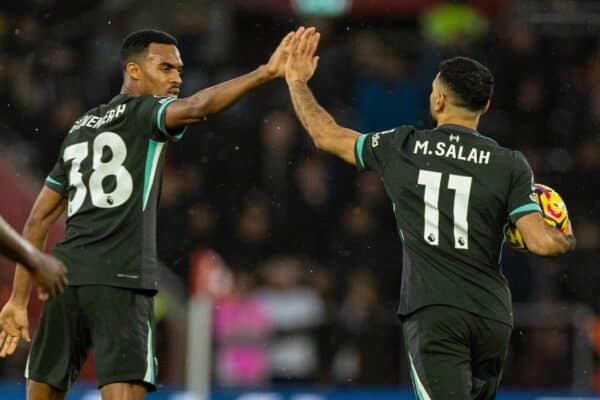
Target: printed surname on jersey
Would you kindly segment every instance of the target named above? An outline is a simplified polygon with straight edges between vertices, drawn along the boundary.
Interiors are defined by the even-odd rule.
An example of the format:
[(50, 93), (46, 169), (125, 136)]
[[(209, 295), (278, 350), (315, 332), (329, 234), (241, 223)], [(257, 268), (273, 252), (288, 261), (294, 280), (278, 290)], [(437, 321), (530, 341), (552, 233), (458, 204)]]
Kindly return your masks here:
[(92, 128), (99, 128), (106, 124), (111, 122), (115, 119), (119, 118), (125, 113), (127, 105), (125, 104), (121, 104), (116, 107), (109, 110), (101, 117), (96, 116), (92, 115), (85, 115), (74, 123), (73, 127), (68, 131), (71, 133), (79, 129), (84, 126)]
[(468, 146), (458, 145), (451, 143), (439, 142), (435, 143), (435, 148), (431, 147), (429, 140), (420, 141), (416, 140), (413, 153), (425, 155), (450, 158), (478, 164), (489, 164), (490, 160), (491, 152), (485, 150), (474, 148), (466, 148)]

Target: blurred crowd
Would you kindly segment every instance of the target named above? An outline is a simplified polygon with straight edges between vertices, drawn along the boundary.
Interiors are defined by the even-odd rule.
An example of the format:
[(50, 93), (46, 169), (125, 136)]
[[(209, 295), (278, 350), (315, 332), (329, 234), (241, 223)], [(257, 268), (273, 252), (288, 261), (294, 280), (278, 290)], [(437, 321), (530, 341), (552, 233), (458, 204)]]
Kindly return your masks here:
[[(515, 303), (554, 304), (581, 303), (600, 315), (600, 224), (600, 204), (594, 197), (600, 165), (600, 28), (572, 18), (564, 26), (559, 19), (533, 19), (520, 6), (507, 1), (493, 14), (459, 1), (401, 16), (347, 16), (327, 18), (236, 7), (232, 1), (203, 0), (159, 1), (35, 0), (7, 1), (0, 6), (0, 143), (18, 165), (26, 165), (40, 183), (55, 162), (62, 139), (77, 116), (117, 94), (120, 87), (119, 51), (122, 38), (134, 29), (150, 27), (166, 30), (178, 38), (184, 65), (182, 96), (248, 71), (265, 62), (283, 35), (301, 24), (315, 26), (321, 31), (320, 66), (310, 84), (320, 102), (342, 124), (365, 133), (407, 124), (431, 128), (428, 100), (439, 61), (451, 55), (470, 55), (487, 65), (497, 78), (491, 111), (481, 120), (480, 131), (505, 146), (524, 151), (539, 181), (556, 189), (566, 200), (579, 244), (576, 252), (557, 259), (542, 259), (505, 249), (503, 271), (509, 280)], [(387, 385), (409, 383), (395, 311), (400, 285), (402, 251), (390, 205), (378, 176), (371, 173), (357, 173), (354, 168), (313, 148), (294, 115), (284, 82), (266, 83), (227, 111), (190, 127), (183, 142), (169, 146), (160, 208), (158, 245), (161, 259), (185, 289), (189, 276), (190, 256), (199, 249), (211, 249), (221, 255), (233, 277), (232, 291), (217, 301), (214, 314), (214, 380), (217, 385), (232, 386), (288, 382)], [(516, 326), (504, 381), (506, 386), (539, 387), (568, 387), (578, 373), (593, 379), (594, 371), (573, 371), (573, 337), (578, 337), (600, 355), (600, 325), (590, 316), (580, 328)], [(548, 1), (543, 11), (561, 16), (580, 15), (577, 2)], [(158, 355), (171, 352), (170, 329), (164, 328)], [(9, 362), (0, 365), (0, 377), (19, 377)], [(170, 376), (174, 383), (181, 382), (181, 376)], [(162, 313), (167, 320), (172, 309)]]

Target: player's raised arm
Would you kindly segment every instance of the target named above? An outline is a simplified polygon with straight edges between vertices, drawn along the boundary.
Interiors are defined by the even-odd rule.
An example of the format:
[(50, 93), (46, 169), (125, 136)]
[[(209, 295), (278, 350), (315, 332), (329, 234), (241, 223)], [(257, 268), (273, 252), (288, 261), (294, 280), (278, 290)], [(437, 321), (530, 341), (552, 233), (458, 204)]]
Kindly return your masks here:
[(356, 141), (361, 134), (357, 132), (343, 127), (337, 124), (331, 115), (319, 105), (308, 86), (307, 82), (313, 75), (317, 67), (318, 59), (315, 54), (320, 38), (319, 33), (308, 29), (300, 35), (296, 35), (291, 39), (290, 54), (286, 67), (285, 75), (295, 111), (299, 119), (315, 143), (316, 147), (339, 157), (352, 164), (356, 164), (356, 159), (354, 151)]
[[(306, 29), (302, 27), (296, 31), (288, 33), (275, 50), (266, 64), (260, 66), (253, 71), (238, 77), (202, 90), (189, 97), (180, 99), (172, 103), (167, 107), (165, 115), (165, 127), (170, 130), (179, 128), (187, 124), (197, 122), (209, 115), (217, 113), (229, 107), (251, 90), (268, 81), (284, 76), (290, 45), (293, 37), (303, 33)], [(313, 27), (305, 31), (314, 31)]]
[(539, 213), (535, 212), (526, 215), (520, 218), (516, 221), (516, 225), (519, 230), (528, 249), (533, 253), (540, 256), (554, 256), (563, 254), (574, 249), (576, 244), (575, 238), (573, 234), (570, 220), (566, 234), (561, 233), (558, 229), (551, 227), (545, 223), (542, 217)]

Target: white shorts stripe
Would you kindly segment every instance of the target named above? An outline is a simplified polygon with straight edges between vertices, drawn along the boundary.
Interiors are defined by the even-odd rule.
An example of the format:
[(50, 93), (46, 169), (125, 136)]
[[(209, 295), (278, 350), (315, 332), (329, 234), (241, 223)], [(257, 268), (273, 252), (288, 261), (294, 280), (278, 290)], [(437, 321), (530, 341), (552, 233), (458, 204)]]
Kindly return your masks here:
[(149, 320), (147, 323), (148, 328), (147, 343), (147, 366), (143, 381), (155, 385), (156, 380), (153, 347), (153, 334), (151, 326)]
[(411, 370), (411, 374), (413, 381), (416, 394), (418, 400), (431, 400), (431, 399), (420, 379), (414, 365), (412, 357), (409, 352), (409, 358)]

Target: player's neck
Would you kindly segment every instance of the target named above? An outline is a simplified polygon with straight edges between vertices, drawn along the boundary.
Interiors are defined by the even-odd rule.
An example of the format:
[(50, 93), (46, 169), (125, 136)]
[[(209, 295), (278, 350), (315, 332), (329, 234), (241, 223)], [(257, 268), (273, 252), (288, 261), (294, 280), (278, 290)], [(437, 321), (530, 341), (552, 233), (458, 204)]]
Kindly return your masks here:
[(479, 122), (479, 116), (472, 118), (467, 118), (454, 115), (449, 115), (445, 116), (439, 116), (437, 122), (437, 126), (446, 125), (448, 124), (461, 126), (476, 130), (478, 126)]
[(120, 90), (120, 94), (126, 94), (137, 97), (141, 95), (141, 93), (134, 87), (136, 86), (131, 85), (126, 82), (124, 82)]

